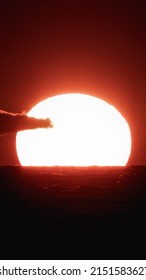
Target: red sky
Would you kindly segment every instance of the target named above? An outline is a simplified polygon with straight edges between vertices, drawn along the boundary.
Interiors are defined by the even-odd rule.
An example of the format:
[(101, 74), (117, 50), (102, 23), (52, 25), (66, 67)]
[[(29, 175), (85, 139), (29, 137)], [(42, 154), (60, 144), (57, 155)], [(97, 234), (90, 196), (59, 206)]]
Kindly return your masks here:
[[(145, 78), (146, 69), (145, 40), (146, 19), (144, 1), (111, 1), (54, 1), (11, 1), (6, 1), (1, 1), (0, 13), (1, 43), (0, 84), (0, 109), (16, 113), (29, 110), (38, 102), (56, 94), (71, 92), (81, 92), (91, 94), (109, 102), (117, 108), (127, 120), (130, 126), (132, 135), (132, 153), (128, 164), (146, 164), (146, 151), (145, 147), (146, 139), (146, 96), (145, 91), (146, 87)], [(0, 164), (18, 164), (15, 145), (15, 133), (0, 137)]]

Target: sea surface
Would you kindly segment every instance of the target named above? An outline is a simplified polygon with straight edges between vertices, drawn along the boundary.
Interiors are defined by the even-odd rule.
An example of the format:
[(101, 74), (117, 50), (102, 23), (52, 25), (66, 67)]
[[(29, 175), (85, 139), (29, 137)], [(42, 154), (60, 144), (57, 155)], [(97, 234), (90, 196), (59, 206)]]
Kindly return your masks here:
[(10, 166), (1, 166), (0, 171), (0, 235), (1, 239), (0, 255), (0, 259), (142, 259), (146, 251), (146, 166), (108, 167), (32, 167)]

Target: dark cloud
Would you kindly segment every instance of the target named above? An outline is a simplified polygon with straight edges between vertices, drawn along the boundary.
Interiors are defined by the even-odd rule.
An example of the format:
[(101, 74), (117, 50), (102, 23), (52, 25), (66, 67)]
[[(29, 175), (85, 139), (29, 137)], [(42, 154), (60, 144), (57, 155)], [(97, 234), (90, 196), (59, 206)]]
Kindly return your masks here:
[(16, 114), (0, 110), (0, 133), (1, 135), (4, 134), (17, 132), (17, 131), (30, 129), (54, 127), (50, 119), (37, 119), (32, 117), (28, 117), (28, 116), (24, 114), (20, 114), (16, 113)]

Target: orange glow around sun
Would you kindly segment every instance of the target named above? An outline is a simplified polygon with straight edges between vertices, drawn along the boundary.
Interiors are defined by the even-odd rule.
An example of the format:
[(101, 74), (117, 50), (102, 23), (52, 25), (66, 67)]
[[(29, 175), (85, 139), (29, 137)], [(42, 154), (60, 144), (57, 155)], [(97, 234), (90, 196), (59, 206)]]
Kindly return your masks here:
[(44, 119), (49, 117), (55, 126), (53, 128), (28, 130), (18, 132), (16, 138), (16, 145), (18, 157), (22, 166), (123, 166), (127, 163), (131, 150), (131, 136), (128, 124), (124, 118), (114, 107), (102, 100), (85, 94), (79, 94), (63, 94), (49, 98), (39, 103), (28, 112), (27, 116)]

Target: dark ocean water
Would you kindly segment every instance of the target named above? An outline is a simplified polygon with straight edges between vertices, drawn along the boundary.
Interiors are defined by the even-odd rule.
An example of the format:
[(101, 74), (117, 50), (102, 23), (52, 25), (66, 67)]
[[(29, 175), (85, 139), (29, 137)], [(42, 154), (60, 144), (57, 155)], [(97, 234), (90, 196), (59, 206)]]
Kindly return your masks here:
[(0, 259), (142, 259), (146, 251), (146, 231), (145, 227), (146, 223), (146, 166), (118, 167), (103, 168), (99, 167), (76, 168), (74, 167), (55, 167), (33, 168), (12, 166), (10, 167), (0, 167), (0, 221), (1, 225), (0, 234), (1, 240)]

